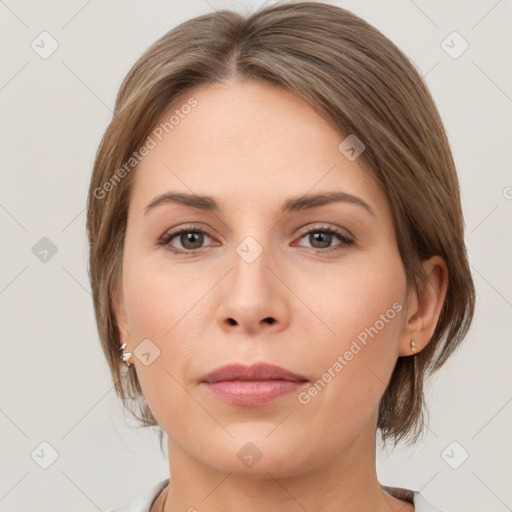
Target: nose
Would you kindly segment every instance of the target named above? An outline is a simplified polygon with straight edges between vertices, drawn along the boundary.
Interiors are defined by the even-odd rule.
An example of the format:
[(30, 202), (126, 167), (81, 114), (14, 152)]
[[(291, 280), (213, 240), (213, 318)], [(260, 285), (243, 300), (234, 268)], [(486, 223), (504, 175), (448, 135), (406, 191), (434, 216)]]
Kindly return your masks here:
[(223, 331), (231, 333), (235, 332), (246, 335), (274, 334), (287, 328), (290, 321), (290, 313), (288, 299), (290, 293), (285, 284), (286, 280), (281, 271), (276, 257), (272, 255), (270, 249), (264, 248), (260, 255), (253, 261), (244, 257), (244, 252), (235, 252), (232, 262), (233, 266), (224, 279), (220, 288), (221, 294), (221, 300), (217, 313), (217, 321)]

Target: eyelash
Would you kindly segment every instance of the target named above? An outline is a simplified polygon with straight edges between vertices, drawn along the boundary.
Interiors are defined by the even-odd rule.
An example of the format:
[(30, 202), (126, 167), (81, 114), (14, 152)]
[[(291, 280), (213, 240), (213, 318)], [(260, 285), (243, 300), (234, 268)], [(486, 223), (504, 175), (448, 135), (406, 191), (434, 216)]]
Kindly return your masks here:
[[(184, 250), (173, 248), (170, 244), (171, 240), (182, 234), (189, 233), (197, 233), (206, 235), (212, 238), (207, 232), (192, 225), (164, 234), (158, 244), (164, 246), (173, 253), (182, 254), (193, 254), (203, 249), (203, 247), (196, 249), (188, 250)], [(311, 233), (317, 233), (319, 232), (334, 235), (340, 239), (341, 241), (340, 247), (331, 247), (324, 249), (319, 249), (311, 248), (317, 252), (327, 252), (340, 250), (344, 248), (352, 245), (356, 242), (340, 231), (329, 226), (323, 226), (300, 232), (299, 240)]]

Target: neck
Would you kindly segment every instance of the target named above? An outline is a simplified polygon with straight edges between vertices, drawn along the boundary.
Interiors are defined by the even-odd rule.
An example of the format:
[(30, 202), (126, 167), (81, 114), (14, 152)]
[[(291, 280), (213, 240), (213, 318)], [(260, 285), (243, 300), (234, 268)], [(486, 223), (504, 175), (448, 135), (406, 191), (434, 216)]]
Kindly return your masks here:
[(302, 470), (287, 471), (284, 462), (269, 468), (258, 462), (247, 472), (240, 472), (239, 464), (227, 467), (227, 471), (221, 471), (192, 456), (169, 438), (168, 443), (170, 470), (170, 485), (160, 496), (162, 505), (165, 497), (165, 505), (158, 509), (166, 512), (207, 510), (211, 512), (232, 512), (241, 510), (252, 512), (264, 510), (268, 512), (295, 512), (301, 509), (319, 512), (358, 512), (362, 510), (371, 510), (375, 512), (385, 512), (396, 511), (407, 512), (415, 510), (413, 505), (392, 497), (383, 490), (377, 478), (375, 463), (375, 449), (376, 431), (374, 425), (368, 425), (351, 445), (338, 452), (332, 450), (328, 458), (324, 457), (320, 461), (314, 457), (307, 463), (302, 464)]

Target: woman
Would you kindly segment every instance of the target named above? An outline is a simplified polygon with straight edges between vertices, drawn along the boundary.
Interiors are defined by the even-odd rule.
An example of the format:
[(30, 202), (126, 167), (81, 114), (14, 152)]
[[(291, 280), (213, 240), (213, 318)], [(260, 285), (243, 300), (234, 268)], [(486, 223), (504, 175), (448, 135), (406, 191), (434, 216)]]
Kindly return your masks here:
[(144, 426), (158, 425), (167, 436), (170, 477), (116, 511), (240, 510), (389, 511), (440, 511), (418, 491), (381, 485), (375, 472), (376, 434), (385, 442), (416, 442), (424, 429), (423, 383), (426, 376), (440, 368), (466, 335), (473, 315), (475, 295), (464, 243), (463, 222), (456, 171), (442, 122), (424, 82), (404, 54), (376, 29), (347, 10), (314, 1), (272, 5), (246, 17), (227, 10), (191, 19), (162, 36), (135, 64), (120, 87), (113, 118), (98, 149), (89, 191), (87, 224), (90, 243), (90, 276), (99, 334), (118, 395)]

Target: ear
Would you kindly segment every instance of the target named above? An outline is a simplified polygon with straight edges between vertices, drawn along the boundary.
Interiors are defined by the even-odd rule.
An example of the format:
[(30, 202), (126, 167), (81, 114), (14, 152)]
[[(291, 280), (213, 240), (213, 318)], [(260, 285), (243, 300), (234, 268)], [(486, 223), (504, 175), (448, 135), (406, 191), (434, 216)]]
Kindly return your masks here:
[(448, 271), (447, 266), (443, 258), (438, 255), (422, 262), (427, 276), (419, 287), (418, 294), (412, 292), (408, 298), (406, 314), (399, 350), (399, 356), (409, 356), (414, 354), (411, 349), (411, 340), (415, 341), (415, 354), (424, 349), (431, 339), (437, 324), (446, 295), (448, 283)]
[(130, 334), (123, 294), (122, 287), (115, 285), (112, 294), (112, 303), (115, 319), (115, 324), (118, 328), (119, 337), (121, 344), (127, 343), (127, 347), (124, 352), (131, 352), (130, 339)]

